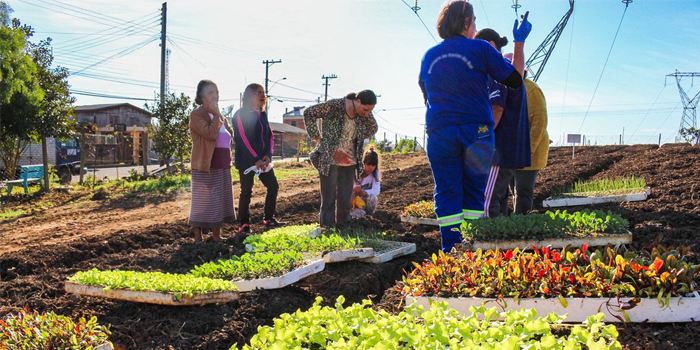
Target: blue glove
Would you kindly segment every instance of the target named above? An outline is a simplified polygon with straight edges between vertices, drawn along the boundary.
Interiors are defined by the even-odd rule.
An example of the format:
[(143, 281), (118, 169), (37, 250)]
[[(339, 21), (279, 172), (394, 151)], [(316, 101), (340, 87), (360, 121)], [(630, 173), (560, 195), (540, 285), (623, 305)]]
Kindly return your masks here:
[(516, 19), (514, 24), (513, 31), (514, 42), (524, 42), (528, 36), (532, 28), (531, 23), (527, 19), (529, 14), (528, 10), (523, 17), (522, 21), (518, 27), (518, 20)]

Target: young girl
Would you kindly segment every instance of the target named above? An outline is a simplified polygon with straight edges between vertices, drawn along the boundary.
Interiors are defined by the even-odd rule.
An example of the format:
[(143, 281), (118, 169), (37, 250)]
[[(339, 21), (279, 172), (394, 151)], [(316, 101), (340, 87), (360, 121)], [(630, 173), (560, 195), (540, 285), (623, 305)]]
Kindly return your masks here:
[(353, 191), (353, 203), (355, 203), (355, 198), (359, 197), (363, 200), (365, 204), (364, 208), (357, 208), (364, 210), (365, 214), (373, 214), (376, 210), (378, 202), (378, 196), (380, 192), (380, 181), (379, 160), (378, 154), (375, 150), (373, 145), (370, 145), (368, 149), (364, 152), (363, 157), (364, 170), (359, 179), (355, 181), (355, 185)]
[(269, 168), (273, 151), (274, 140), (272, 131), (269, 124), (265, 110), (267, 100), (262, 86), (258, 84), (251, 84), (246, 87), (243, 97), (243, 107), (235, 113), (232, 120), (232, 126), (234, 131), (235, 151), (235, 167), (239, 170), (241, 193), (239, 198), (238, 215), (241, 225), (238, 232), (247, 234), (251, 232), (250, 225), (250, 215), (249, 208), (256, 171), (245, 173), (246, 169), (254, 166), (261, 171), (259, 178), (267, 190), (264, 208), (264, 217), (263, 224), (265, 228), (272, 228), (285, 224), (275, 219), (276, 202), (279, 186), (273, 169)]

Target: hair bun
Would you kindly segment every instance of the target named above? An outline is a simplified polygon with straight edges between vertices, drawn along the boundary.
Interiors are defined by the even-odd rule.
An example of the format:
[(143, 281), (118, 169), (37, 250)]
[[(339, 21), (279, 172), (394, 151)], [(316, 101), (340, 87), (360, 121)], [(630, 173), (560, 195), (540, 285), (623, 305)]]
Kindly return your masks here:
[(509, 42), (508, 38), (504, 36), (502, 37), (501, 37), (499, 41), (500, 41), (499, 43), (500, 45), (498, 46), (502, 47), (506, 46)]

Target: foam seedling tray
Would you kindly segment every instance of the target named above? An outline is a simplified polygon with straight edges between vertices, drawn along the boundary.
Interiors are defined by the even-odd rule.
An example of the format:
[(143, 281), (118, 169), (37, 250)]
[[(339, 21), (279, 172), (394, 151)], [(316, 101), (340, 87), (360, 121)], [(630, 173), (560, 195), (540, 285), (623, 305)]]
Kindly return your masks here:
[(410, 217), (401, 216), (401, 221), (410, 223), (427, 225), (438, 226), (438, 222), (436, 218), (423, 218), (408, 216)]
[(251, 280), (242, 280), (232, 281), (239, 289), (240, 292), (252, 291), (256, 289), (278, 289), (299, 281), (300, 280), (311, 275), (318, 273), (325, 268), (325, 261), (322, 259), (300, 267), (280, 276), (262, 278)]
[(610, 245), (614, 246), (620, 244), (631, 244), (633, 239), (632, 233), (628, 231), (626, 234), (603, 234), (596, 236), (581, 237), (577, 236), (551, 238), (538, 240), (534, 239), (503, 240), (495, 241), (476, 241), (464, 243), (470, 250), (475, 250), (479, 249), (486, 250), (490, 249), (494, 250), (498, 248), (502, 250), (514, 249), (517, 247), (522, 250), (529, 249), (533, 246), (538, 247), (545, 247), (550, 246), (553, 248), (563, 248), (569, 245), (579, 247), (587, 244), (592, 247), (597, 246), (605, 246)]
[[(566, 298), (567, 306), (563, 306), (559, 299), (555, 298), (544, 299), (540, 298), (530, 298), (520, 299), (518, 304), (513, 298), (504, 298), (500, 300), (493, 298), (481, 298), (477, 297), (451, 298), (416, 296), (407, 296), (405, 301), (408, 306), (414, 301), (428, 309), (432, 301), (445, 301), (452, 308), (464, 315), (470, 315), (469, 307), (474, 306), (479, 306), (483, 303), (488, 307), (497, 307), (498, 311), (518, 310), (529, 308), (535, 308), (539, 316), (545, 316), (549, 313), (568, 314), (564, 322), (573, 323), (581, 323), (589, 316), (601, 312), (605, 314), (604, 322), (610, 322), (617, 323), (624, 322), (625, 318), (616, 298)], [(662, 305), (657, 299), (642, 299), (638, 306), (625, 310), (631, 322), (638, 323), (644, 322), (653, 323), (694, 322), (700, 321), (700, 294), (696, 293), (686, 297), (671, 297), (667, 306)], [(621, 297), (620, 301), (625, 303), (631, 299)]]
[(214, 292), (205, 294), (189, 296), (183, 294), (179, 301), (174, 294), (154, 291), (136, 291), (125, 289), (112, 289), (105, 291), (104, 287), (87, 285), (68, 281), (65, 284), (65, 290), (70, 293), (86, 296), (98, 297), (110, 299), (114, 299), (142, 303), (176, 306), (184, 306), (228, 303), (239, 298), (238, 292)]
[(393, 241), (383, 241), (389, 248), (382, 250), (374, 250), (374, 256), (369, 258), (360, 259), (360, 261), (371, 263), (382, 263), (393, 260), (393, 259), (410, 254), (416, 251), (416, 245), (412, 243)]
[(543, 207), (547, 208), (558, 207), (579, 206), (595, 204), (616, 202), (635, 201), (643, 201), (647, 199), (651, 191), (648, 186), (644, 192), (619, 195), (617, 195), (590, 197), (578, 197), (556, 198), (550, 197), (543, 201)]
[(374, 257), (375, 253), (374, 248), (356, 248), (358, 249), (350, 250), (332, 251), (327, 253), (323, 255), (323, 258), (326, 263), (334, 263), (362, 259), (370, 258)]

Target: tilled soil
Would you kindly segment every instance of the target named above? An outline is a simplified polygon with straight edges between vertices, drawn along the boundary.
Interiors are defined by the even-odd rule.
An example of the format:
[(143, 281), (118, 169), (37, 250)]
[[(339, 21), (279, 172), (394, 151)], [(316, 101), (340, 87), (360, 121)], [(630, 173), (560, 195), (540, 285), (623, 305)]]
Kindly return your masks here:
[[(243, 293), (240, 300), (228, 304), (197, 307), (166, 307), (70, 295), (63, 291), (63, 282), (75, 272), (92, 268), (186, 273), (195, 265), (244, 252), (240, 237), (227, 233), (225, 243), (194, 245), (185, 219), (181, 217), (146, 227), (131, 225), (130, 217), (142, 217), (145, 209), (127, 201), (113, 201), (110, 206), (123, 207), (125, 213), (111, 217), (113, 231), (82, 235), (71, 234), (69, 239), (55, 239), (49, 244), (34, 244), (24, 250), (15, 246), (0, 255), (0, 317), (25, 306), (40, 311), (54, 311), (74, 318), (96, 316), (101, 324), (111, 324), (112, 341), (126, 349), (228, 349), (234, 344), (247, 342), (260, 325), (271, 325), (273, 319), (283, 313), (308, 308), (319, 295), (330, 305), (342, 294), (349, 304), (369, 298), (379, 307), (394, 312), (401, 309), (401, 295), (392, 289), (404, 272), (439, 249), (440, 235), (436, 227), (400, 223), (399, 216), (403, 207), (415, 201), (431, 198), (433, 184), (430, 169), (423, 154), (388, 156), (383, 163), (381, 205), (374, 216), (354, 221), (350, 225), (382, 229), (395, 239), (417, 243), (417, 253), (382, 264), (350, 262), (327, 265), (324, 271), (283, 289)], [(600, 205), (596, 208), (618, 212), (630, 221), (635, 246), (641, 247), (658, 238), (662, 244), (689, 245), (696, 255), (700, 249), (696, 233), (700, 224), (700, 180), (696, 174), (700, 164), (700, 148), (680, 145), (654, 146), (622, 146), (586, 147), (577, 149), (575, 159), (571, 160), (571, 148), (551, 149), (549, 165), (540, 175), (536, 192), (536, 207), (547, 197), (552, 187), (583, 179), (607, 176), (644, 176), (653, 191), (648, 201)], [(620, 339), (626, 349), (693, 349), (700, 341), (700, 325), (696, 323), (619, 325)], [(282, 187), (277, 215), (292, 224), (317, 222), (319, 205), (318, 182), (298, 180)], [(252, 207), (254, 221), (263, 208), (258, 200)], [(18, 228), (32, 230), (32, 220), (26, 220)], [(60, 222), (60, 218), (36, 221), (35, 226), (52, 221)], [(51, 228), (59, 238), (64, 228)], [(223, 232), (234, 232), (236, 227), (228, 226)], [(165, 215), (162, 209), (150, 215)], [(10, 227), (0, 226), (0, 230), (11, 231)], [(133, 198), (145, 204), (149, 200)]]

